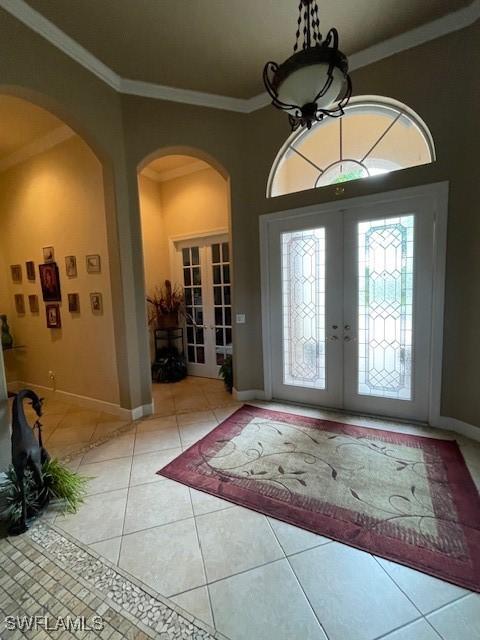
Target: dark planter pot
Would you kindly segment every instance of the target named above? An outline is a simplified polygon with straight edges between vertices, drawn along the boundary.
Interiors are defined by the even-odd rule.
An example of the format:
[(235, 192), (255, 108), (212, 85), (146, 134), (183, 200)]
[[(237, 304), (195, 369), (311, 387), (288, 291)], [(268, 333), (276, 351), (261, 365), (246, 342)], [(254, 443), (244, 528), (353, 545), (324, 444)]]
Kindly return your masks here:
[(167, 329), (174, 328), (178, 327), (178, 312), (173, 312), (171, 313), (158, 316), (157, 323), (158, 325), (157, 329)]

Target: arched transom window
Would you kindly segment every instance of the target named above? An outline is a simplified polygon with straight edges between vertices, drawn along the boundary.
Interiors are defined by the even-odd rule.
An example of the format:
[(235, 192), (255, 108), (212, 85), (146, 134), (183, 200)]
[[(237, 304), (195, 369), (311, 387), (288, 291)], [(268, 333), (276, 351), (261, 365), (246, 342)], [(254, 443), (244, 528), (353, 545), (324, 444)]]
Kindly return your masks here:
[(278, 154), (271, 171), (266, 196), (271, 197), (373, 176), (409, 167), (430, 163), (435, 160), (433, 140), (425, 123), (410, 109), (400, 103), (382, 98), (361, 97), (353, 99), (345, 109), (345, 114), (340, 118), (329, 118), (307, 130), (296, 132), (288, 139)]

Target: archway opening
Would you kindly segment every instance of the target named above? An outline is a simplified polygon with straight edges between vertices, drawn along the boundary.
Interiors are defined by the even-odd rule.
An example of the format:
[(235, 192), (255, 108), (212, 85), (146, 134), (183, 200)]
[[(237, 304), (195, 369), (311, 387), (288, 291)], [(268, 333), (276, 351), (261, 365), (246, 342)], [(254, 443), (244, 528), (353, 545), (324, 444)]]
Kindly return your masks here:
[[(113, 324), (112, 294), (103, 165), (84, 139), (56, 115), (22, 97), (0, 94), (0, 310), (2, 317), (2, 350), (6, 385), (10, 394), (25, 386), (32, 388), (45, 398), (45, 441), (52, 454), (61, 454), (70, 444), (90, 441), (110, 410), (113, 420), (120, 401)], [(78, 410), (84, 413), (82, 419), (73, 417)]]
[[(232, 291), (230, 235), (230, 196), (228, 175), (203, 153), (181, 148), (159, 152), (142, 164), (138, 176), (144, 259), (145, 283), (148, 300), (149, 333), (151, 349), (153, 393), (157, 411), (161, 404), (163, 411), (177, 408), (171, 392), (162, 382), (179, 380), (182, 374), (170, 371), (169, 365), (162, 365), (162, 356), (171, 349), (185, 359), (187, 378), (185, 384), (196, 386), (191, 403), (192, 409), (208, 409), (208, 390), (212, 395), (223, 393), (222, 384), (218, 379), (221, 366), (229, 368), (232, 354)], [(173, 306), (168, 303), (169, 282), (173, 293)]]

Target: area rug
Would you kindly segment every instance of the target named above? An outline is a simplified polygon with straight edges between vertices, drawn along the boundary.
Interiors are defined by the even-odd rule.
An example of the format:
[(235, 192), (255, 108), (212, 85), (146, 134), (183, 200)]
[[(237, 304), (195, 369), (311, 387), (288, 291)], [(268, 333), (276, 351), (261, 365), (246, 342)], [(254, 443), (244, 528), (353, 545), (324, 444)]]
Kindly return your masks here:
[(246, 405), (157, 473), (163, 476), (286, 522), (408, 566), (467, 588), (480, 592), (480, 498), (456, 442), (356, 426), (263, 409)]

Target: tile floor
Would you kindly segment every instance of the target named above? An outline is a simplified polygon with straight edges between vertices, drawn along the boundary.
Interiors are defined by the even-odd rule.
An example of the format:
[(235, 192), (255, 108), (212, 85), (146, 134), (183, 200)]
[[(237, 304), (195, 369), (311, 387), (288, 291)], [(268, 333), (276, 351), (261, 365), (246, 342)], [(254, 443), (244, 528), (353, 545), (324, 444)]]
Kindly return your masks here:
[[(211, 625), (233, 640), (440, 640), (480, 640), (480, 596), (415, 571), (212, 497), (156, 475), (156, 471), (209, 431), (239, 406), (217, 381), (190, 378), (175, 385), (155, 385), (156, 415), (132, 426), (128, 432), (71, 460), (78, 471), (93, 478), (85, 506), (75, 516), (46, 515), (55, 519), (55, 524), (187, 611)], [(80, 442), (89, 442), (113, 421), (99, 415), (94, 428), (79, 411), (73, 423), (67, 419), (75, 412), (70, 407), (59, 422), (51, 416), (47, 446), (72, 448), (76, 433)], [(448, 432), (273, 403), (255, 403), (273, 408), (369, 426), (447, 438)], [(480, 444), (457, 437), (475, 481), (480, 487)]]

